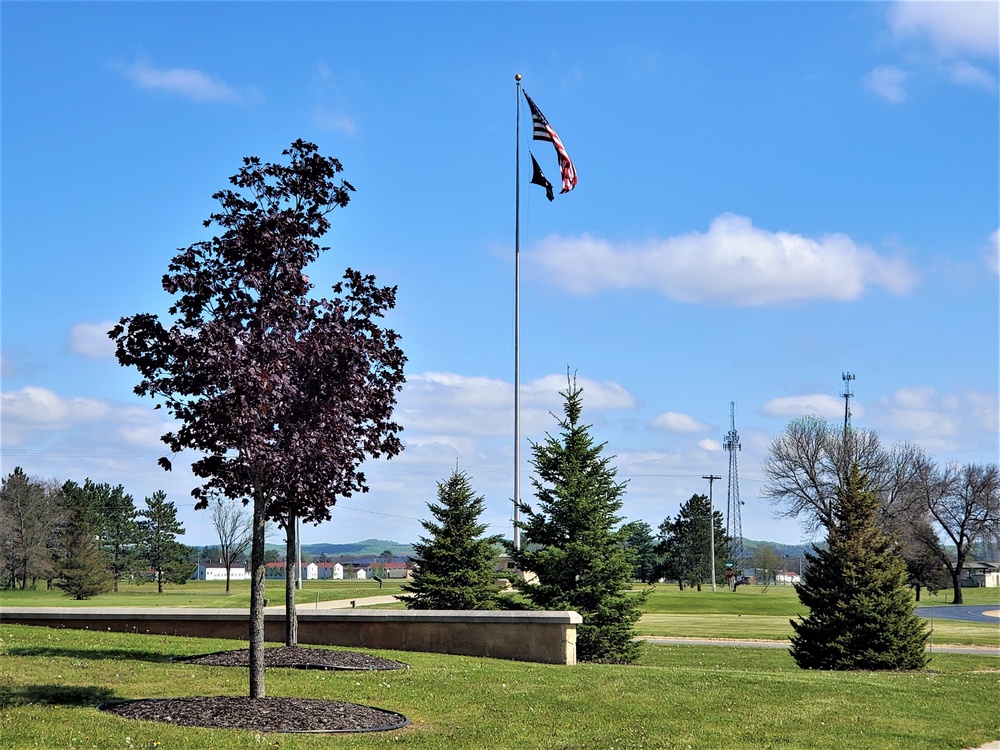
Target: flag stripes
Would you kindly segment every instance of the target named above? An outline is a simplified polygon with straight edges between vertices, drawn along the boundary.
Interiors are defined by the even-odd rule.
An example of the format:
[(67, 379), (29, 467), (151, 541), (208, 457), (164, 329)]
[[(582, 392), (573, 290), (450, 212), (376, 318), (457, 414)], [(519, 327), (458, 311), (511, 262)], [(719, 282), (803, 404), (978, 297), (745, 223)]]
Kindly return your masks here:
[(578, 180), (576, 170), (559, 136), (526, 92), (521, 89), (529, 106), (533, 123), (533, 140), (552, 142), (557, 154), (562, 180), (562, 189), (559, 194), (567, 193), (576, 187)]

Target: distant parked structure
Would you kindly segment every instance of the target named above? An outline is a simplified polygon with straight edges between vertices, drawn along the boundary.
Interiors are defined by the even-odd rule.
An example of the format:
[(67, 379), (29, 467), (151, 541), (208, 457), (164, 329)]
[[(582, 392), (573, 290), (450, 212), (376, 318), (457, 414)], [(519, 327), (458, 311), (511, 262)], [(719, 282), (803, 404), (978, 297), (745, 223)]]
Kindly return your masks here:
[(964, 567), (965, 575), (961, 583), (963, 587), (969, 587), (974, 588), (978, 587), (995, 588), (1000, 587), (1000, 563), (982, 562), (967, 562)]
[[(220, 564), (199, 563), (194, 576), (195, 580), (212, 581), (225, 581), (227, 577), (225, 566)], [(250, 574), (243, 565), (238, 566), (234, 565), (230, 569), (229, 579), (232, 581), (239, 580), (246, 580), (250, 579)]]
[[(325, 562), (321, 563), (313, 562), (303, 566), (303, 580), (366, 580), (376, 576), (386, 579), (407, 579), (410, 573), (407, 563), (397, 562), (384, 563), (380, 562), (369, 563), (349, 562)], [(265, 576), (270, 579), (285, 579), (286, 562), (273, 562), (267, 564)]]

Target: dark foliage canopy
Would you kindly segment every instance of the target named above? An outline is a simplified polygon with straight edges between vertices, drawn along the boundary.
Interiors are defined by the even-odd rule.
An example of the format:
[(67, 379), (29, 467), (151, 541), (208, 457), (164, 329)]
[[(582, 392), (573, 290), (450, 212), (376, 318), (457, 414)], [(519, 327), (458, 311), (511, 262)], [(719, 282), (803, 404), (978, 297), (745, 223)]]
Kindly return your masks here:
[(925, 646), (928, 635), (922, 620), (914, 613), (907, 581), (906, 566), (893, 540), (882, 531), (877, 521), (878, 499), (859, 468), (855, 465), (833, 508), (826, 548), (807, 555), (808, 564), (801, 583), (795, 586), (801, 602), (810, 610), (807, 616), (791, 623), (795, 632), (792, 638), (791, 654), (800, 667), (812, 669), (853, 670), (908, 670), (924, 668), (928, 661)]
[(328, 212), (347, 205), (353, 186), (334, 178), (343, 170), (339, 160), (319, 155), (316, 145), (299, 140), (283, 152), (290, 164), (271, 164), (250, 156), (230, 182), (235, 187), (214, 194), (222, 207), (204, 223), (220, 227), (220, 235), (178, 251), (162, 281), (164, 289), (175, 297), (168, 326), (148, 312), (125, 318), (111, 331), (121, 365), (136, 367), (142, 378), (134, 391), (158, 399), (182, 426), (162, 438), (173, 453), (192, 448), (204, 454), (191, 468), (205, 482), (191, 492), (205, 508), (216, 491), (228, 497), (264, 500), (268, 519), (281, 521), (291, 508), (302, 521), (325, 521), (337, 497), (368, 490), (360, 465), (366, 456), (396, 455), (402, 448), (391, 416), (405, 360), (394, 331), (381, 328), (378, 321), (395, 303), (395, 287), (377, 287), (374, 277), (348, 269), (330, 299), (310, 299), (311, 283), (304, 269), (324, 251), (316, 242), (329, 228)]
[(498, 609), (501, 595), (495, 583), (497, 576), (495, 569), (496, 549), (502, 539), (499, 535), (482, 537), (488, 527), (479, 520), (485, 508), (485, 497), (475, 495), (468, 476), (455, 470), (446, 481), (438, 483), (438, 503), (427, 503), (436, 523), (425, 519), (422, 524), (428, 535), (414, 545), (415, 570), (412, 582), (401, 587), (407, 595), (398, 597), (410, 609), (434, 609), (467, 610)]
[(590, 433), (590, 426), (581, 424), (582, 390), (572, 378), (562, 395), (565, 402), (560, 435), (533, 445), (533, 482), (538, 510), (522, 503), (525, 546), (520, 550), (508, 550), (520, 570), (537, 575), (537, 583), (517, 582), (517, 587), (534, 606), (551, 610), (575, 610), (584, 618), (577, 634), (577, 654), (582, 661), (631, 662), (638, 655), (632, 626), (639, 619), (642, 596), (630, 593), (635, 559), (619, 526), (625, 484), (616, 481), (616, 470), (610, 466), (610, 458), (602, 456), (604, 445), (595, 443)]
[[(348, 204), (353, 187), (341, 178), (342, 166), (337, 159), (320, 155), (316, 145), (299, 139), (282, 152), (288, 163), (270, 163), (248, 156), (228, 188), (213, 195), (221, 207), (203, 223), (219, 230), (217, 235), (177, 251), (161, 284), (174, 299), (166, 324), (149, 312), (123, 318), (108, 334), (116, 341), (118, 362), (140, 371), (136, 394), (155, 398), (181, 426), (161, 438), (174, 453), (189, 448), (200, 455), (191, 468), (203, 483), (191, 491), (201, 509), (215, 497), (244, 498), (253, 503), (253, 538), (251, 547), (250, 696), (264, 696), (263, 635), (264, 528), (267, 520), (325, 521), (337, 499), (368, 490), (361, 464), (367, 457), (394, 456), (403, 448), (392, 413), (403, 378), (404, 357), (395, 332), (380, 325), (380, 319), (395, 305), (396, 287), (378, 287), (373, 277), (348, 268), (330, 298), (313, 299), (306, 269), (326, 249), (317, 242), (329, 229), (328, 213)], [(163, 457), (160, 465), (169, 470), (170, 458)]]

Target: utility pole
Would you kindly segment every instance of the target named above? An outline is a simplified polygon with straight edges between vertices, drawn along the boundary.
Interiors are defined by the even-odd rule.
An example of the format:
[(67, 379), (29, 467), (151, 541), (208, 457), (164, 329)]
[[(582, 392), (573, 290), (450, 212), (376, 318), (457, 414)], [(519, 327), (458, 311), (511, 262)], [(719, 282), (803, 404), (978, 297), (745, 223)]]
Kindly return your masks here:
[(714, 549), (714, 515), (713, 488), (714, 480), (722, 479), (720, 475), (703, 475), (702, 478), (708, 480), (710, 484), (710, 492), (709, 496), (710, 502), (709, 526), (711, 573), (712, 592), (716, 592), (715, 554)]

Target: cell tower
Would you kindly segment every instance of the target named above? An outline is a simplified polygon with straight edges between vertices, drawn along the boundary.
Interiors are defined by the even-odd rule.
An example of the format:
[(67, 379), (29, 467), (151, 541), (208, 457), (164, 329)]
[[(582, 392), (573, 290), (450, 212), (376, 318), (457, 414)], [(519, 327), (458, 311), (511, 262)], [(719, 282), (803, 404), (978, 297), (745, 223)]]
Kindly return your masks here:
[(850, 427), (850, 419), (851, 415), (850, 408), (850, 400), (854, 395), (851, 389), (851, 381), (856, 379), (853, 373), (845, 371), (842, 375), (844, 383), (844, 389), (841, 395), (845, 400), (844, 425), (845, 433)]
[(730, 417), (731, 429), (724, 437), (724, 447), (729, 453), (729, 466), (726, 533), (732, 541), (732, 554), (736, 577), (741, 578), (743, 573), (744, 565), (744, 554), (741, 515), (741, 504), (739, 490), (737, 455), (741, 448), (738, 434), (735, 427), (735, 402), (730, 402)]

